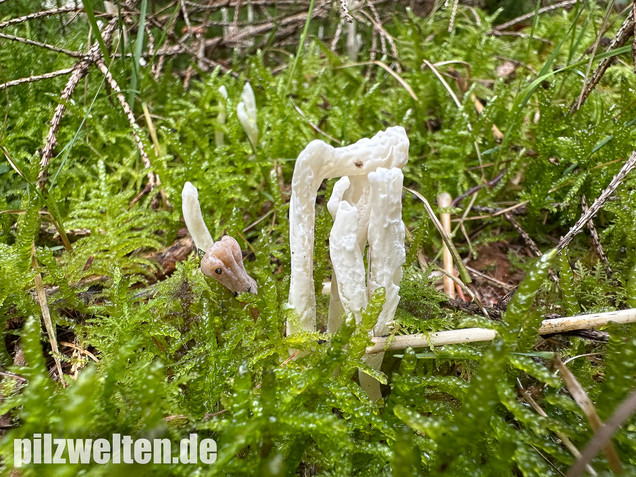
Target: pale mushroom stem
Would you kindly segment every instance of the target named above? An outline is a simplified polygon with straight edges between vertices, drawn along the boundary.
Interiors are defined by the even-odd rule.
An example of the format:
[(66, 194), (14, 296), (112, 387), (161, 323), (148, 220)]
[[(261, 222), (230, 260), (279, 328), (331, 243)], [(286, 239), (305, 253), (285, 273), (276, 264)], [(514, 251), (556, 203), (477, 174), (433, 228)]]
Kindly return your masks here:
[[(332, 276), (330, 282), (330, 299), (328, 315), (327, 333), (334, 333), (339, 329), (342, 324), (342, 316), (345, 311), (339, 294), (335, 268), (332, 267)], [(350, 181), (348, 177), (343, 177), (336, 182), (333, 188), (331, 196), (326, 206), (335, 222), (338, 207), (343, 198), (344, 194), (350, 185)], [(332, 228), (329, 241), (330, 247), (330, 255), (333, 256), (332, 249), (334, 242), (331, 236), (334, 232), (334, 228)]]
[(182, 192), (182, 210), (186, 226), (197, 248), (206, 252), (212, 246), (214, 242), (208, 229), (204, 221), (198, 198), (198, 190), (189, 182), (185, 182)]
[[(402, 275), (402, 266), (405, 260), (405, 229), (402, 219), (402, 194), (403, 174), (399, 168), (378, 168), (375, 172), (369, 173), (370, 195), (370, 215), (368, 232), (369, 248), (369, 276), (367, 288), (370, 297), (379, 288), (385, 288), (385, 302), (372, 332), (372, 336), (381, 336), (388, 333), (399, 303), (399, 292)], [(382, 398), (380, 383), (374, 378), (363, 372), (359, 372), (359, 381), (371, 400), (376, 401)], [(364, 361), (371, 367), (380, 370), (383, 360), (383, 352), (376, 355), (365, 356)]]
[[(358, 324), (361, 320), (361, 311), (367, 306), (367, 292), (365, 284), (365, 270), (362, 250), (357, 243), (358, 211), (354, 206), (342, 200), (338, 206), (333, 227), (330, 236), (330, 253), (334, 275), (331, 279), (336, 282), (338, 292), (344, 311), (348, 314), (353, 314)], [(332, 321), (336, 320), (340, 321), (340, 317), (329, 316), (329, 321), (332, 329), (338, 329)]]
[[(449, 249), (445, 243), (443, 246), (443, 268), (448, 275), (445, 275), (443, 279), (445, 294), (451, 298), (455, 298), (455, 284), (451, 277), (454, 273), (453, 257)], [(451, 214), (445, 210), (440, 213), (440, 222), (446, 234), (450, 237), (451, 233)], [(438, 205), (441, 209), (448, 209), (452, 203), (452, 198), (450, 194), (446, 192), (440, 194), (437, 199)]]
[(342, 322), (342, 313), (354, 314), (358, 322), (361, 317), (360, 310), (366, 306), (367, 299), (364, 269), (363, 253), (367, 240), (370, 207), (368, 206), (369, 192), (368, 179), (363, 176), (345, 177), (336, 182), (331, 197), (328, 202), (327, 207), (334, 220), (329, 241), (331, 262), (333, 271), (332, 276), (332, 292), (329, 309), (327, 330), (332, 333), (338, 330)]

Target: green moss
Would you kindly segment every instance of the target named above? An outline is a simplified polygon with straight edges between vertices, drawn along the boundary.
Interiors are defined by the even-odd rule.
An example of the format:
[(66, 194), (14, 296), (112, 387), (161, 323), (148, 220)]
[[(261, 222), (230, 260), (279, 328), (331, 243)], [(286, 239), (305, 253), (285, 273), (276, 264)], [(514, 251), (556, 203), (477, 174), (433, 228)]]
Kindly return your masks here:
[[(187, 90), (172, 70), (188, 67), (184, 58), (170, 60), (157, 80), (146, 69), (137, 69), (138, 92), (133, 113), (161, 186), (132, 204), (148, 180), (127, 120), (98, 72), (93, 69), (67, 104), (45, 190), (36, 187), (40, 155), (65, 77), (15, 86), (0, 96), (3, 118), (0, 142), (12, 160), (0, 164), (0, 317), (3, 333), (0, 362), (10, 373), (0, 381), (0, 410), (15, 424), (0, 441), (4, 471), (12, 466), (13, 439), (49, 431), (57, 437), (109, 437), (114, 433), (178, 440), (192, 432), (218, 440), (219, 452), (216, 464), (148, 466), (134, 471), (171, 475), (561, 475), (574, 461), (555, 435), (562, 431), (581, 449), (593, 433), (554, 373), (547, 358), (558, 350), (606, 419), (634, 386), (634, 325), (608, 326), (608, 344), (565, 337), (543, 340), (536, 332), (544, 315), (613, 310), (635, 305), (636, 181), (629, 176), (594, 219), (610, 269), (596, 255), (584, 230), (564, 253), (560, 264), (547, 252), (542, 260), (529, 259), (517, 231), (500, 216), (469, 220), (523, 202), (518, 221), (545, 253), (580, 218), (582, 194), (590, 204), (605, 188), (632, 151), (634, 140), (633, 72), (627, 56), (611, 67), (578, 114), (568, 113), (581, 88), (586, 48), (594, 42), (605, 12), (592, 4), (580, 4), (574, 9), (538, 17), (531, 33), (550, 42), (490, 35), (495, 17), (460, 5), (453, 32), (448, 34), (449, 8), (420, 19), (407, 9), (383, 25), (397, 42), (401, 81), (375, 64), (353, 64), (316, 39), (319, 19), (311, 21), (308, 40), (291, 78), (287, 57), (271, 47), (235, 60), (236, 77), (215, 72), (195, 75)], [(410, 234), (394, 334), (427, 333), (468, 326), (488, 326), (499, 334), (493, 343), (455, 345), (431, 350), (388, 352), (382, 370), (374, 370), (362, 362), (369, 335), (384, 299), (381, 289), (372, 298), (358, 326), (350, 317), (333, 337), (314, 332), (285, 337), (289, 280), (288, 187), (297, 155), (313, 139), (323, 139), (336, 146), (350, 144), (396, 123), (406, 127), (411, 145), (404, 183), (432, 201), (443, 190), (456, 197), (476, 186), (485, 186), (456, 205), (454, 217), (468, 215), (453, 237), (459, 251), (478, 260), (495, 241), (505, 246), (506, 266), (528, 272), (500, 322), (442, 307), (447, 298), (435, 289), (429, 270), (416, 269), (420, 256), (433, 261), (442, 244), (418, 202), (404, 197), (404, 220)], [(244, 265), (259, 284), (259, 294), (235, 296), (200, 273), (197, 253), (179, 262), (170, 277), (164, 277), (152, 256), (181, 237), (181, 190), (186, 179), (197, 187), (204, 217), (215, 240), (230, 232), (249, 253)], [(72, 65), (73, 59), (4, 40), (0, 45), (0, 75), (4, 81)], [(35, 272), (41, 272), (59, 340), (96, 357), (62, 346), (67, 388), (49, 379), (50, 345), (39, 324), (40, 308), (33, 298)], [(328, 298), (318, 293), (331, 272), (326, 245), (331, 220), (324, 205), (332, 184), (318, 193), (315, 270), (319, 323), (325, 323)], [(256, 97), (261, 142), (252, 149), (235, 113), (245, 80), (251, 81)], [(636, 469), (636, 439), (633, 419), (614, 437), (618, 453), (629, 471)], [(33, 29), (12, 26), (8, 32), (59, 43), (59, 18), (48, 18)], [(355, 380), (359, 368), (385, 382), (383, 402), (371, 402)], [(88, 34), (86, 21), (65, 26), (64, 47), (80, 49)], [(52, 469), (61, 475), (114, 473), (122, 469), (112, 466), (69, 465)], [(132, 84), (130, 58), (113, 57), (111, 71), (123, 87)], [(8, 2), (2, 18), (26, 14), (38, 2)], [(535, 399), (548, 415), (542, 418), (523, 401), (518, 386), (536, 391)], [(150, 142), (141, 104), (149, 108), (159, 145)], [(514, 75), (499, 78), (495, 70), (507, 58), (516, 64)], [(221, 85), (228, 89), (225, 124), (218, 123)], [(67, 233), (73, 250), (66, 249), (52, 226), (54, 221)], [(458, 98), (458, 104), (424, 60), (434, 64)], [(24, 475), (38, 475), (53, 470), (36, 465), (25, 468)], [(559, 287), (549, 281), (548, 268), (560, 273)], [(609, 470), (601, 457), (593, 463), (599, 474)], [(476, 113), (473, 92), (486, 105), (482, 113)], [(226, 143), (217, 148), (213, 136), (221, 129)], [(291, 347), (308, 353), (289, 361)], [(493, 123), (506, 134), (503, 139), (493, 136)], [(71, 378), (70, 363), (80, 366), (77, 379)], [(391, 54), (377, 57), (395, 69)], [(360, 55), (369, 60), (370, 36)], [(21, 350), (27, 363), (12, 360)]]

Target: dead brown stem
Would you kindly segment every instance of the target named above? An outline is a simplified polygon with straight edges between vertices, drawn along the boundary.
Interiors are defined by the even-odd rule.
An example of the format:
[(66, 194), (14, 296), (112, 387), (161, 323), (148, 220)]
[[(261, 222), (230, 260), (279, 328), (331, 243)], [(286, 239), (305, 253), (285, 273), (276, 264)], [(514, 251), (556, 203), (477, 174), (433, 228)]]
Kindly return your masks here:
[[(399, 335), (391, 337), (374, 337), (370, 339), (374, 344), (366, 349), (366, 353), (375, 353), (393, 350), (402, 350), (409, 347), (418, 348), (475, 342), (490, 341), (496, 337), (496, 333), (493, 329), (477, 328), (468, 328), (422, 334), (406, 335)], [(605, 326), (612, 322), (624, 324), (636, 322), (636, 308), (624, 310), (543, 320), (538, 332), (539, 335), (546, 335), (558, 333), (564, 333), (576, 330), (585, 330)]]
[(83, 57), (85, 55), (83, 53), (62, 48), (52, 45), (46, 43), (40, 42), (17, 36), (0, 33), (0, 38), (42, 48), (67, 55), (72, 57), (79, 58)]
[[(58, 378), (64, 387), (66, 386), (59, 356), (59, 352), (55, 330), (52, 322), (48, 306), (41, 273), (37, 272), (34, 279), (38, 303), (42, 313), (42, 318), (48, 335), (57, 372), (58, 372)], [(39, 266), (38, 265), (34, 244), (32, 244), (31, 251), (33, 269), (37, 270)]]
[(576, 477), (581, 476), (585, 468), (598, 452), (602, 448), (608, 443), (611, 437), (636, 411), (636, 390), (634, 390), (616, 409), (612, 415), (600, 429), (596, 432), (575, 463), (569, 470), (565, 477)]
[[(597, 432), (603, 425), (594, 405), (585, 390), (581, 385), (573, 374), (560, 359), (555, 358), (554, 362), (568, 390), (587, 418), (591, 428)], [(623, 467), (613, 444), (609, 441), (602, 447), (607, 459), (610, 467), (614, 473), (619, 474), (623, 472)]]
[[(533, 10), (532, 12), (522, 15), (511, 20), (505, 23), (496, 26), (495, 29), (501, 31), (523, 22), (532, 18), (535, 16), (535, 12)], [(578, 0), (567, 0), (544, 7), (539, 9), (536, 13), (541, 14), (560, 9), (561, 8), (566, 8), (572, 6), (576, 4)]]
[[(455, 298), (455, 288), (454, 283), (451, 277), (454, 275), (453, 257), (448, 247), (443, 243), (443, 268), (445, 272), (443, 281), (445, 294), (452, 299)], [(442, 210), (440, 213), (440, 222), (446, 233), (450, 236), (451, 232), (451, 213), (447, 210)], [(447, 193), (441, 193), (437, 199), (439, 209), (449, 209), (452, 202), (452, 197)]]
[[(608, 274), (612, 275), (612, 270), (610, 266), (609, 261), (604, 251), (600, 242), (599, 236), (595, 227), (593, 219), (590, 219), (587, 224), (587, 226), (590, 231), (590, 235), (592, 243), (597, 254), (599, 258), (603, 263)], [(583, 195), (581, 199), (582, 210), (585, 215), (589, 208), (587, 202), (586, 197)]]
[[(57, 132), (66, 109), (66, 104), (72, 95), (79, 82), (87, 73), (92, 62), (101, 56), (100, 46), (96, 44), (91, 47), (88, 54), (73, 67), (70, 77), (61, 95), (60, 102), (56, 108), (52, 119), (40, 162), (40, 169), (37, 180), (40, 189), (44, 190), (46, 179), (48, 166), (53, 155), (54, 149), (57, 143)], [(112, 19), (107, 25), (102, 33), (104, 42), (108, 42), (117, 24), (117, 19)]]
[(34, 82), (38, 81), (68, 74), (73, 72), (73, 68), (68, 68), (51, 72), (18, 79), (9, 81), (0, 85), (0, 91), (7, 88), (21, 84)]
[[(599, 82), (604, 74), (611, 64), (615, 61), (615, 57), (609, 57), (602, 60), (590, 79), (584, 86), (579, 97), (573, 103), (570, 109), (570, 113), (572, 114), (579, 110), (582, 105)], [(632, 9), (608, 47), (607, 51), (617, 48), (625, 44), (630, 36), (634, 34), (634, 11)]]
[(561, 252), (571, 241), (596, 214), (601, 208), (607, 200), (616, 190), (630, 171), (636, 167), (636, 151), (633, 151), (631, 155), (617, 174), (613, 178), (608, 186), (594, 202), (590, 208), (582, 215), (576, 223), (558, 243), (557, 248)]
[(64, 7), (35, 12), (30, 14), (8, 20), (4, 22), (0, 23), (0, 29), (8, 26), (17, 24), (36, 19), (54, 15), (67, 13), (79, 11), (79, 9), (72, 7)]
[[(127, 118), (131, 127), (132, 133), (136, 143), (145, 167), (149, 170), (152, 166), (152, 165), (139, 134), (140, 128), (129, 105), (121, 91), (121, 89), (116, 81), (101, 58), (95, 58), (95, 65), (105, 77), (107, 82), (114, 91)], [(149, 171), (147, 175), (148, 177), (148, 187), (151, 191), (155, 186), (160, 184), (160, 182), (153, 172)]]

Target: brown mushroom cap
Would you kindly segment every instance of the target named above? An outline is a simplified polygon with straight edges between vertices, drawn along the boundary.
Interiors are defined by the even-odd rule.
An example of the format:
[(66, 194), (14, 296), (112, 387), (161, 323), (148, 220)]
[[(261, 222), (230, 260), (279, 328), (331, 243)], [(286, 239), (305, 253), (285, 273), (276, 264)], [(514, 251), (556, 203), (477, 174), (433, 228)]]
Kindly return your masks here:
[(224, 235), (222, 239), (214, 243), (207, 251), (201, 262), (201, 269), (204, 274), (215, 279), (231, 291), (235, 293), (248, 292), (257, 293), (257, 285), (254, 279), (249, 276), (244, 268), (242, 255), (240, 247), (237, 241), (232, 236)]

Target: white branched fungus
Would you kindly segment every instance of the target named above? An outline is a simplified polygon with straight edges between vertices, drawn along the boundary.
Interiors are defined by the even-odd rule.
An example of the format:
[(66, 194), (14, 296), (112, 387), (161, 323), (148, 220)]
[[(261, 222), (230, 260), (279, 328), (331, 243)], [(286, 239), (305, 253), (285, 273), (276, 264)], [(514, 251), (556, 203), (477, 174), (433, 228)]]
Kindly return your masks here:
[[(354, 316), (358, 323), (370, 297), (377, 288), (385, 288), (385, 302), (376, 324), (372, 331), (372, 336), (381, 336), (389, 331), (399, 300), (399, 288), (405, 256), (404, 237), (405, 233), (401, 215), (401, 203), (403, 175), (401, 169), (408, 160), (408, 139), (402, 127), (392, 127), (370, 139), (363, 139), (352, 145), (336, 149), (320, 141), (313, 141), (302, 151), (297, 160), (292, 181), (292, 196), (290, 206), (291, 281), (290, 285), (289, 304), (297, 316), (287, 323), (287, 334), (299, 331), (314, 331), (316, 327), (313, 267), (315, 204), (317, 191), (323, 179), (342, 176), (335, 186), (327, 207), (334, 219), (329, 242), (333, 273), (331, 287), (331, 300), (329, 310), (328, 332), (333, 333), (340, 327), (343, 313)], [(373, 378), (361, 372), (360, 383), (373, 400), (381, 398), (379, 383)], [(367, 364), (376, 369), (380, 368), (384, 356), (380, 353), (364, 358)], [(363, 255), (367, 242), (369, 270), (365, 271)]]

